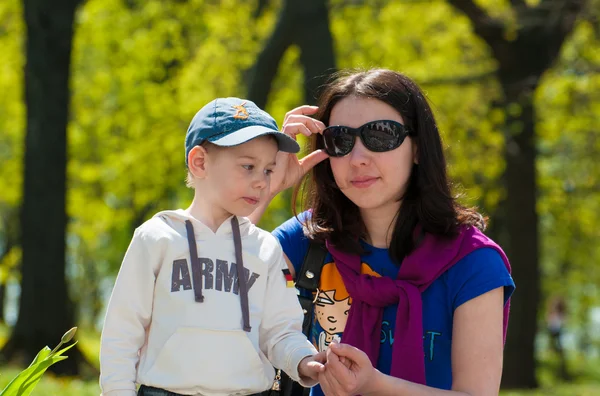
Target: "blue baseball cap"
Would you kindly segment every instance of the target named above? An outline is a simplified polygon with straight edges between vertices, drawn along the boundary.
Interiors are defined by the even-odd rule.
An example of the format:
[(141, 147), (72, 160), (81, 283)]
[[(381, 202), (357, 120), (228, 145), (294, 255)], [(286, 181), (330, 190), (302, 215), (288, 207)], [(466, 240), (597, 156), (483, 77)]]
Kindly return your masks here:
[(266, 112), (262, 110), (252, 101), (233, 97), (227, 98), (218, 98), (212, 101), (199, 110), (193, 118), (188, 128), (185, 141), (186, 157), (186, 165), (188, 154), (192, 148), (206, 141), (219, 146), (229, 147), (241, 144), (260, 136), (271, 135), (275, 137), (280, 151), (296, 153), (301, 149), (294, 139), (279, 131), (276, 121)]

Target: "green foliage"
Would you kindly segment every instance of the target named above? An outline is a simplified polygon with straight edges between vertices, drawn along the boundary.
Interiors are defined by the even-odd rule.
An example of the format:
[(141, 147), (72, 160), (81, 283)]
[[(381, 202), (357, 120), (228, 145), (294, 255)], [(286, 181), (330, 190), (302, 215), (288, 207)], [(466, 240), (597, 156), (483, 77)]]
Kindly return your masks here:
[(11, 0), (0, 3), (0, 53), (0, 190), (0, 215), (18, 205), (21, 193), (23, 143), (22, 145), (25, 111), (22, 84), (22, 71), (24, 64), (24, 57), (22, 51), (23, 41), (24, 23), (21, 17), (21, 3), (16, 0)]
[(538, 207), (541, 217), (545, 287), (546, 294), (558, 294), (568, 297), (571, 323), (587, 324), (590, 306), (597, 305), (600, 297), (595, 286), (600, 282), (600, 273), (591, 269), (600, 258), (600, 248), (597, 243), (600, 233), (596, 221), (600, 208), (600, 168), (597, 158), (600, 148), (600, 131), (595, 127), (600, 109), (600, 76), (596, 71), (600, 62), (600, 49), (599, 34), (590, 22), (581, 22), (563, 49), (560, 61), (545, 77), (536, 97), (539, 117), (538, 130), (541, 137), (538, 167), (540, 178), (540, 196)]
[(10, 240), (16, 242), (17, 233), (16, 222), (19, 204), (21, 197), (23, 145), (23, 130), (25, 118), (25, 113), (21, 75), (24, 64), (24, 57), (22, 52), (24, 25), (21, 15), (21, 1), (11, 0), (0, 3), (0, 71), (0, 284), (5, 284), (10, 279), (19, 278), (15, 271), (20, 261), (21, 252), (19, 246), (11, 246)]

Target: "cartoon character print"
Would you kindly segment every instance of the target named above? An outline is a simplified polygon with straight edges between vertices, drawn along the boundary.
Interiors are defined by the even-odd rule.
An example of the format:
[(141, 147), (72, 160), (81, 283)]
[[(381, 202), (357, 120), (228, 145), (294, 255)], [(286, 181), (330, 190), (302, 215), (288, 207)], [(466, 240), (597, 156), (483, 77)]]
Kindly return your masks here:
[[(321, 328), (313, 339), (313, 343), (319, 351), (326, 350), (332, 341), (337, 338), (338, 342), (347, 322), (347, 319), (351, 304), (351, 299), (340, 274), (336, 267), (334, 262), (323, 265), (320, 281), (320, 286), (316, 296), (315, 305), (315, 319)], [(379, 277), (380, 275), (373, 271), (366, 263), (362, 263), (361, 269), (361, 273)]]

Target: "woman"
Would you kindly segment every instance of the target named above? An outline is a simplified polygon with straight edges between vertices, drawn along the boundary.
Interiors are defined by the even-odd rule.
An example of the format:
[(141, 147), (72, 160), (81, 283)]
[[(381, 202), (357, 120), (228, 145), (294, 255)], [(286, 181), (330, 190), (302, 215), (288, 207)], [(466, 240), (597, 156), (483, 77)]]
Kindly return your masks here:
[[(321, 350), (331, 345), (326, 371), (321, 376), (321, 386), (313, 388), (312, 395), (366, 393), (404, 395), (497, 395), (501, 378), (503, 345), (508, 317), (509, 299), (514, 289), (508, 262), (500, 247), (481, 233), (486, 221), (476, 210), (459, 205), (451, 194), (440, 136), (432, 111), (419, 87), (404, 75), (388, 70), (377, 69), (343, 76), (326, 86), (317, 107), (303, 106), (287, 113), (282, 131), (292, 136), (302, 133), (312, 138), (312, 153), (299, 161), (295, 156), (281, 155), (270, 184), (273, 195), (297, 182), (307, 171), (311, 170), (306, 192), (308, 210), (287, 221), (274, 231), (293, 269), (299, 270), (311, 239), (326, 244), (328, 252), (317, 293), (311, 340)], [(257, 221), (265, 206), (252, 215)], [(339, 336), (343, 344), (334, 344)]]

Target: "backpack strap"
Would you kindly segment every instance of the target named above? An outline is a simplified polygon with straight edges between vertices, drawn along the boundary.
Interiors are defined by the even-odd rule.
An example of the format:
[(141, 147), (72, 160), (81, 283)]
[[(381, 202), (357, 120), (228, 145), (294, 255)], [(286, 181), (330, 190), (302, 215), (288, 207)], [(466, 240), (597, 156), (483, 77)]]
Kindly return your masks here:
[(311, 240), (301, 268), (298, 274), (297, 273), (296, 287), (308, 290), (308, 291), (312, 292), (316, 291), (319, 285), (322, 268), (327, 254), (327, 250), (324, 244), (316, 242)]
[(298, 295), (299, 302), (302, 308), (304, 314), (303, 327), (303, 332), (309, 339), (312, 325), (314, 305), (314, 299), (311, 294), (318, 290), (321, 273), (327, 253), (325, 245), (311, 240), (301, 268), (296, 277), (296, 287), (300, 290), (309, 291), (308, 296), (301, 294)]

